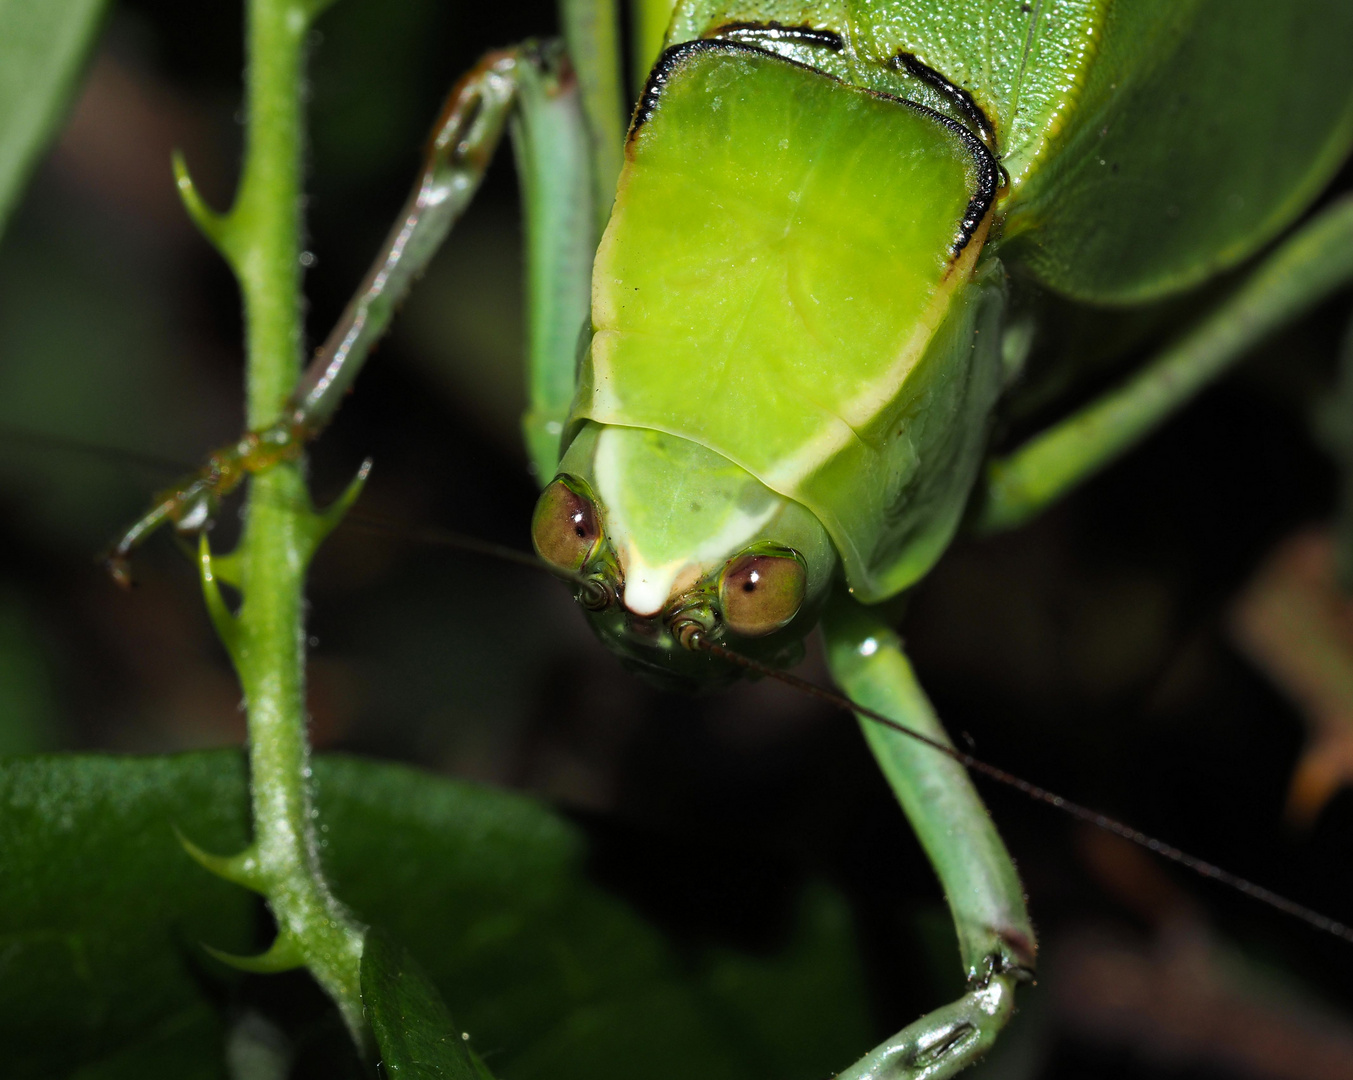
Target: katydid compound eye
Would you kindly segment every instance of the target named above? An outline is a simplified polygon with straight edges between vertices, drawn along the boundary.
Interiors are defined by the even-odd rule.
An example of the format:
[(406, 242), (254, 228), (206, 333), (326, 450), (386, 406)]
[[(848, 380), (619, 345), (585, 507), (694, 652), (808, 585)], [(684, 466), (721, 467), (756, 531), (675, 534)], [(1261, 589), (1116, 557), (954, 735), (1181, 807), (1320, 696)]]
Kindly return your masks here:
[(798, 612), (806, 592), (806, 571), (799, 559), (791, 555), (746, 554), (729, 561), (720, 583), (720, 603), (725, 622), (734, 633), (751, 637), (768, 634), (786, 625)]
[(532, 521), (532, 538), (537, 553), (546, 561), (562, 570), (577, 571), (584, 565), (596, 546), (601, 534), (595, 507), (591, 500), (574, 490), (563, 478), (553, 481), (543, 492), (537, 504)]

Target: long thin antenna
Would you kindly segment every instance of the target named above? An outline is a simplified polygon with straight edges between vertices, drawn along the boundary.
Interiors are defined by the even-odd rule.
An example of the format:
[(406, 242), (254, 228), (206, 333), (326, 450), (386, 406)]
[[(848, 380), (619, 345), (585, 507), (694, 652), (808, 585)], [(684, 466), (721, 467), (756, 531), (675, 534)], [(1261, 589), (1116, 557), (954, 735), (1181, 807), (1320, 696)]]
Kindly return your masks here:
[(116, 460), (148, 471), (169, 474), (189, 472), (191, 467), (156, 454), (120, 447), (115, 447), (83, 440), (72, 436), (58, 435), (5, 425), (0, 427), (0, 443), (21, 447), (72, 454), (97, 460)]
[(856, 704), (842, 694), (764, 664), (707, 640), (697, 635), (692, 642), (695, 647), (750, 671), (772, 678), (839, 709), (856, 714), (907, 736), (958, 762), (970, 770), (1082, 821), (1140, 846), (1164, 858), (1347, 942), (1353, 943), (1353, 928), (1142, 831), (1123, 822), (1059, 795), (965, 752), (908, 727), (878, 711)]
[(439, 527), (408, 527), (385, 522), (379, 518), (351, 510), (342, 520), (340, 529), (447, 548), (488, 557), (547, 572), (577, 584), (584, 584), (584, 577), (550, 565), (532, 553)]
[[(354, 509), (346, 514), (340, 524), (340, 529), (458, 550), (545, 571), (576, 584), (583, 584), (583, 577), (549, 565), (532, 553), (439, 527), (412, 527), (400, 525)], [(193, 467), (172, 459), (149, 453), (118, 447), (111, 447), (63, 435), (56, 435), (20, 428), (0, 426), (0, 442), (96, 458), (112, 458), (143, 469), (170, 474), (189, 474)]]
[[(1332, 918), (1114, 818), (1055, 793), (973, 755), (932, 738), (828, 688), (764, 664), (695, 635), (690, 642), (695, 647), (745, 669), (776, 680), (843, 711), (854, 713), (924, 744), (978, 774), (1142, 848), (1353, 945), (1353, 927)], [(544, 571), (585, 588), (589, 582), (582, 576), (549, 565), (534, 554), (439, 527), (407, 528), (353, 510), (342, 520), (343, 529), (450, 548)], [(110, 449), (72, 438), (0, 427), (0, 441), (16, 441), (74, 453), (107, 455)], [(162, 469), (179, 467), (156, 456), (125, 450), (116, 450), (117, 457), (142, 467)]]

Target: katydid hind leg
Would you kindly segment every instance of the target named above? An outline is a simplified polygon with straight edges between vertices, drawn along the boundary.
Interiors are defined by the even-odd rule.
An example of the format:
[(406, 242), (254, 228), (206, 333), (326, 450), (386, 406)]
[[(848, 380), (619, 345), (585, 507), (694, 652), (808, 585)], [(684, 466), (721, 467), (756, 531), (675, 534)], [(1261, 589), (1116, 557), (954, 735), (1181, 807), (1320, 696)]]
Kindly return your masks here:
[[(935, 1010), (878, 1046), (842, 1076), (851, 1080), (901, 1080), (950, 1076), (984, 1055), (1012, 1014), (1014, 987), (1032, 977), (1037, 948), (1018, 875), (1010, 857), (963, 766), (908, 736), (861, 718), (865, 738), (918, 837), (944, 889), (957, 934), (968, 989), (957, 1001)], [(842, 595), (831, 602), (823, 621), (829, 666), (835, 679), (852, 701), (895, 717), (909, 728), (946, 743), (948, 739), (918, 683), (895, 633), (875, 614)]]
[(1266, 336), (1299, 317), (1353, 279), (1353, 201), (1343, 198), (1312, 219), (1259, 264), (1231, 296), (1123, 384), (1037, 435), (1011, 453), (989, 463), (974, 522), (979, 531), (992, 532), (1020, 525), (1123, 455), (1193, 399), (1198, 392), (1240, 360)]

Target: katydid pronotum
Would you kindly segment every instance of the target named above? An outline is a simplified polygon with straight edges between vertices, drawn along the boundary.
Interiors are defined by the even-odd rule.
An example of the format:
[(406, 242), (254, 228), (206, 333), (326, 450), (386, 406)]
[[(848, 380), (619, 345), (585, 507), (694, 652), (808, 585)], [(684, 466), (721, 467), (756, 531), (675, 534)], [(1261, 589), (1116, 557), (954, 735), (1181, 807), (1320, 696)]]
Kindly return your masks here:
[[(989, 417), (1005, 383), (1019, 373), (1023, 295), (1035, 285), (1091, 302), (1146, 303), (1239, 263), (1292, 222), (1343, 159), (1350, 139), (1350, 90), (1337, 58), (1310, 58), (1348, 37), (1339, 5), (1301, 4), (1288, 11), (1199, 4), (1164, 11), (1077, 4), (936, 5), (932, 4), (639, 4), (640, 36), (654, 55), (652, 27), (674, 18), (630, 131), (614, 214), (611, 205), (622, 147), (612, 27), (586, 4), (565, 5), (569, 49), (531, 45), (489, 56), (454, 92), (405, 220), (278, 425), (249, 437), (126, 534), (118, 558), (163, 520), (200, 524), (207, 504), (243, 475), (297, 452), (332, 414), (401, 295), (471, 196), (499, 136), (512, 123), (527, 199), (533, 401), (525, 432), (545, 494), (536, 517), (536, 546), (575, 586), (600, 633), (638, 665), (689, 681), (730, 676), (724, 649), (775, 665), (791, 661), (798, 640), (821, 615), (835, 677), (854, 701), (943, 739), (889, 626), (868, 608), (907, 589), (936, 561), (965, 515), (980, 528), (1019, 522), (1128, 446), (1262, 335), (1341, 285), (1350, 274), (1350, 207), (1331, 206), (1262, 261), (1232, 295), (1135, 380), (1003, 460), (982, 463)], [(908, 1027), (845, 1076), (947, 1075), (982, 1054), (1009, 1015), (1014, 987), (1032, 971), (1034, 943), (1014, 869), (960, 767), (901, 735), (866, 724), (871, 745), (928, 850), (950, 898), (970, 987), (964, 998)], [(577, 341), (591, 295), (593, 335), (579, 365)], [(1262, 158), (1235, 149), (1242, 137), (1271, 147)], [(1264, 93), (1239, 88), (1227, 77), (1240, 69)], [(1277, 80), (1298, 55), (1301, 75)]]

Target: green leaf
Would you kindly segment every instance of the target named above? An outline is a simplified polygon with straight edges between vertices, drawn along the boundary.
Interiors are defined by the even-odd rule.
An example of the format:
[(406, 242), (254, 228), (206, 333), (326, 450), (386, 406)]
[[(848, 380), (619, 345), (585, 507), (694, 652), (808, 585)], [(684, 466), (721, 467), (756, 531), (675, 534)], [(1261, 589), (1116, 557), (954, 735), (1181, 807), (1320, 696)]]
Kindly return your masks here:
[[(359, 918), (389, 934), (371, 934), (362, 973), (364, 1002), (391, 1075), (480, 1077), (472, 1071), (430, 1071), (436, 1052), (469, 1047), (499, 1075), (520, 1079), (689, 1080), (810, 1080), (840, 1068), (867, 1046), (871, 1033), (847, 913), (831, 894), (811, 893), (790, 946), (781, 955), (754, 959), (731, 951), (680, 953), (629, 908), (586, 880), (584, 840), (575, 828), (533, 800), (393, 766), (346, 758), (321, 758), (314, 765), (324, 861), (337, 893)], [(208, 960), (199, 942), (240, 954), (256, 950), (271, 932), (254, 924), (255, 898), (198, 867), (179, 847), (172, 826), (208, 851), (235, 852), (246, 840), (246, 781), (241, 754), (221, 751), (168, 758), (50, 757), (0, 761), (0, 923), (6, 967), (0, 968), (0, 1040), (7, 1048), (6, 1077), (130, 1075), (221, 1076), (240, 996), (276, 977), (241, 977)]]
[(14, 759), (0, 767), (0, 846), (5, 869), (0, 881), (0, 953), (5, 960), (0, 981), (0, 1043), (6, 1046), (6, 1074), (15, 1077), (63, 1075), (84, 1064), (92, 1077), (120, 1075), (119, 1059), (138, 1058), (144, 1074), (181, 1075), (159, 1067), (182, 1058), (182, 1042), (189, 1037), (200, 1048), (221, 1045), (222, 1022), (206, 1004), (199, 981), (201, 969), (215, 967), (196, 947), (200, 941), (238, 953), (250, 950), (254, 907), (249, 894), (207, 874), (182, 852), (172, 825), (212, 850), (236, 850), (246, 839), (243, 772), (238, 754), (177, 758), (126, 759), (87, 757)]
[(366, 934), (361, 967), (361, 990), (364, 1009), (376, 1038), (385, 1072), (395, 1080), (484, 1080), (492, 1075), (469, 1053), (464, 1035), (457, 1029), (436, 987), (404, 948), (379, 929), (373, 929)]
[[(777, 1080), (819, 1077), (848, 1063), (869, 1042), (865, 1003), (858, 974), (839, 996), (823, 997), (810, 979), (776, 1008), (803, 1029), (806, 1052), (788, 1072), (774, 1067), (751, 1024), (729, 1023), (709, 971), (682, 963), (663, 939), (628, 908), (585, 880), (585, 846), (576, 830), (541, 806), (519, 796), (443, 780), (413, 770), (330, 757), (317, 766), (317, 797), (330, 846), (325, 855), (337, 894), (366, 922), (380, 925), (411, 950), (441, 990), (451, 1014), (495, 1072), (519, 1080), (602, 1080), (761, 1077)], [(847, 956), (841, 962), (854, 971), (848, 922), (824, 949)], [(767, 979), (783, 975), (781, 963), (766, 961)]]
[(101, 0), (0, 0), (0, 233), (36, 161), (57, 128), (73, 90), (77, 74), (98, 27), (106, 3)]

